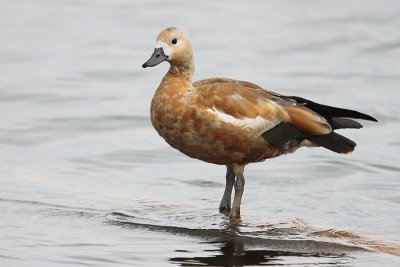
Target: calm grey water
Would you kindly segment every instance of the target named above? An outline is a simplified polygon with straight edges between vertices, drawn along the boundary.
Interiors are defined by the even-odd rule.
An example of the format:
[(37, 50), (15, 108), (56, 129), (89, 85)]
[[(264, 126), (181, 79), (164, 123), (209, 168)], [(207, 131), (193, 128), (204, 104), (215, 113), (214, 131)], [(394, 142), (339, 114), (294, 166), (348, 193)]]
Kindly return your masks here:
[[(400, 118), (400, 1), (239, 1), (89, 1), (1, 0), (0, 5), (0, 258), (0, 266), (56, 266), (60, 265), (127, 266), (221, 266), (280, 265), (399, 266), (400, 240)], [(224, 188), (225, 168), (190, 159), (169, 147), (153, 129), (149, 119), (149, 104), (158, 84), (168, 67), (166, 63), (151, 69), (142, 69), (141, 65), (153, 51), (157, 33), (169, 26), (177, 26), (187, 31), (192, 41), (197, 68), (194, 80), (219, 76), (251, 81), (277, 92), (310, 98), (323, 103), (359, 110), (377, 118), (379, 123), (365, 122), (363, 130), (346, 130), (341, 132), (359, 143), (354, 154), (344, 156), (322, 149), (302, 149), (293, 154), (246, 167), (246, 186), (242, 207), (242, 224), (232, 226), (217, 209)]]

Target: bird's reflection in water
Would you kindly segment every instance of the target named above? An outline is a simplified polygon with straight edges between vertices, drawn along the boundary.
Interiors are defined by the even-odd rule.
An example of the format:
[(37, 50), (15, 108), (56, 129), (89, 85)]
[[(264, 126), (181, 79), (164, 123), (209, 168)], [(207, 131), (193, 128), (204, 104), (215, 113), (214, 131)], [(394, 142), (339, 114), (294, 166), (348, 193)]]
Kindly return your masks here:
[(176, 257), (170, 258), (170, 261), (184, 266), (244, 266), (267, 265), (278, 265), (287, 264), (291, 259), (298, 263), (316, 265), (320, 264), (341, 265), (348, 263), (351, 259), (347, 252), (361, 250), (360, 248), (331, 243), (306, 240), (280, 240), (266, 239), (234, 235), (230, 235), (209, 243), (214, 244), (218, 249), (205, 251), (210, 254), (206, 256), (182, 257)]
[[(276, 264), (280, 265), (279, 262), (285, 260), (280, 257), (320, 257), (337, 258), (337, 263), (343, 263), (344, 256), (336, 255), (336, 256), (327, 254), (315, 253), (302, 253), (285, 251), (250, 249), (245, 250), (243, 243), (237, 243), (233, 240), (219, 243), (221, 246), (219, 250), (210, 251), (211, 255), (202, 257), (175, 257), (170, 259), (171, 262), (179, 263), (182, 266), (247, 266)], [(315, 261), (313, 259), (310, 263)]]
[[(197, 250), (192, 257), (192, 252), (182, 248), (173, 252), (179, 255), (169, 259), (169, 261), (182, 266), (243, 266), (266, 265), (278, 265), (287, 264), (292, 261), (297, 264), (300, 262), (304, 265), (338, 265), (342, 266), (350, 263), (352, 258), (350, 252), (361, 252), (366, 250), (360, 247), (323, 241), (306, 239), (286, 239), (279, 236), (266, 238), (260, 237), (259, 233), (250, 236), (240, 232), (240, 225), (221, 225), (221, 229), (191, 229), (178, 227), (144, 224), (126, 221), (116, 220), (109, 220), (111, 224), (117, 225), (127, 228), (144, 228), (151, 231), (156, 231), (167, 232), (171, 234), (184, 235), (198, 239), (200, 243), (208, 243), (216, 248), (204, 251), (200, 257)], [(120, 213), (118, 217), (121, 219)]]

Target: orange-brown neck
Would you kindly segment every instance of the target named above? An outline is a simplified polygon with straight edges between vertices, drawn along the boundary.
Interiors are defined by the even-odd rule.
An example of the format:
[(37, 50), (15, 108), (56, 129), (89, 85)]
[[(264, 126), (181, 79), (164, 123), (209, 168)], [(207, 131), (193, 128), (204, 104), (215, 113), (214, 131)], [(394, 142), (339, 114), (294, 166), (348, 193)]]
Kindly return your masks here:
[(192, 64), (181, 64), (179, 65), (171, 64), (169, 69), (167, 75), (169, 74), (174, 76), (187, 77), (190, 79), (194, 73), (194, 65)]
[(192, 81), (190, 75), (184, 75), (184, 70), (178, 68), (174, 68), (172, 64), (170, 69), (167, 73), (163, 78), (155, 94), (164, 98), (177, 98), (175, 97), (181, 98), (192, 86)]
[(185, 77), (189, 77), (189, 78), (193, 75), (195, 70), (194, 63), (194, 59), (190, 44), (188, 44), (188, 47), (184, 50), (178, 50), (173, 52), (172, 58), (168, 59), (169, 64), (170, 62), (170, 67), (168, 73), (177, 76)]

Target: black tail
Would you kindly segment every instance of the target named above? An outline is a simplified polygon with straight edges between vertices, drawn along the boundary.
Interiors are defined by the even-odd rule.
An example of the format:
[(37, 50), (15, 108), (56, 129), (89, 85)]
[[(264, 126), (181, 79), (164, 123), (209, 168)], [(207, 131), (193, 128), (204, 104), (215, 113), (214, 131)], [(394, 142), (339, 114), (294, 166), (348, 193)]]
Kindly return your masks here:
[[(333, 130), (337, 129), (350, 128), (362, 128), (361, 124), (349, 118), (361, 119), (378, 122), (377, 120), (371, 116), (353, 110), (338, 108), (330, 106), (319, 104), (309, 100), (299, 97), (294, 96), (290, 96), (286, 98), (292, 99), (299, 103), (304, 105), (308, 108), (314, 111), (324, 117), (331, 126)], [(356, 145), (356, 143), (349, 139), (332, 131), (332, 132), (326, 135), (315, 136), (307, 137), (308, 140), (318, 145), (328, 149), (335, 152), (344, 154), (349, 153), (353, 151)]]
[(355, 149), (356, 143), (349, 139), (343, 136), (332, 131), (332, 132), (326, 135), (313, 136), (306, 138), (310, 141), (318, 145), (328, 149), (337, 153), (345, 154), (350, 153)]

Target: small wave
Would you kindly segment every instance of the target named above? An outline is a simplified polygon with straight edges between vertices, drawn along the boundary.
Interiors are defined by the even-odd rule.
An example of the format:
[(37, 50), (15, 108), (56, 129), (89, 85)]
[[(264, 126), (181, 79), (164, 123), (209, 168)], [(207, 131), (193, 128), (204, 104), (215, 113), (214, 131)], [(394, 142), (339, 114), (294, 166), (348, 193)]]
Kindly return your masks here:
[(7, 202), (19, 204), (30, 205), (38, 207), (47, 207), (51, 208), (55, 210), (56, 209), (61, 210), (59, 209), (66, 210), (72, 210), (78, 213), (81, 212), (94, 212), (101, 213), (105, 212), (105, 210), (97, 209), (94, 208), (80, 207), (69, 206), (56, 204), (41, 202), (37, 201), (25, 200), (14, 199), (0, 198), (0, 202)]

